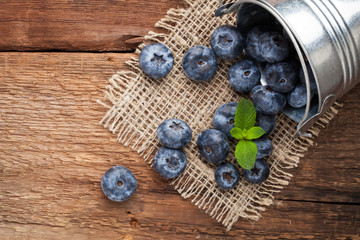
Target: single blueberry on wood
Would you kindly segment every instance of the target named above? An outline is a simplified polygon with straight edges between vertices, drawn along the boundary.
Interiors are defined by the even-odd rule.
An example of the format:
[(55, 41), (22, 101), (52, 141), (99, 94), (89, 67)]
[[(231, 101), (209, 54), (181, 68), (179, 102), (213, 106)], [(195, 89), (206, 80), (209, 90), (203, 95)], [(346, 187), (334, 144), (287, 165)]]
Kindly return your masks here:
[(238, 168), (234, 165), (231, 163), (223, 163), (217, 167), (215, 171), (215, 180), (217, 184), (218, 187), (224, 190), (228, 190), (234, 188), (239, 181), (240, 177), (240, 172)]
[(174, 178), (178, 176), (185, 170), (187, 162), (187, 159), (185, 153), (181, 150), (168, 148), (166, 147), (161, 147), (156, 153), (155, 155), (153, 164), (155, 169), (162, 177), (167, 178)]
[(192, 136), (192, 132), (189, 126), (183, 121), (179, 119), (169, 119), (164, 121), (164, 122), (160, 124), (157, 130), (157, 135), (160, 142), (165, 146), (169, 148), (178, 149), (180, 149), (186, 146), (191, 140)]
[(142, 50), (139, 57), (139, 63), (140, 67), (145, 74), (152, 78), (157, 79), (165, 77), (171, 70), (173, 66), (174, 60), (173, 55), (171, 51), (168, 47), (163, 44), (159, 43), (150, 44), (145, 46)]
[(199, 45), (191, 48), (184, 54), (182, 61), (183, 70), (186, 76), (190, 79), (194, 81), (200, 82), (204, 82), (212, 78), (217, 70), (217, 63), (215, 55), (212, 49), (204, 46)]
[(218, 130), (214, 129), (207, 129), (199, 133), (197, 141), (197, 145), (200, 153), (202, 157), (204, 157), (207, 161), (208, 162), (217, 165), (221, 164), (227, 157), (230, 151), (230, 146), (226, 135), (222, 132)]
[(223, 59), (228, 60), (234, 59), (238, 57), (242, 53), (245, 44), (244, 39), (242, 35), (235, 26), (227, 25), (222, 25), (214, 30), (211, 37), (211, 46), (216, 56)]
[(101, 182), (101, 186), (104, 193), (107, 198), (113, 201), (121, 202), (126, 200), (134, 193), (137, 188), (137, 182), (132, 172), (128, 169), (122, 166), (114, 166), (107, 171), (103, 176)]

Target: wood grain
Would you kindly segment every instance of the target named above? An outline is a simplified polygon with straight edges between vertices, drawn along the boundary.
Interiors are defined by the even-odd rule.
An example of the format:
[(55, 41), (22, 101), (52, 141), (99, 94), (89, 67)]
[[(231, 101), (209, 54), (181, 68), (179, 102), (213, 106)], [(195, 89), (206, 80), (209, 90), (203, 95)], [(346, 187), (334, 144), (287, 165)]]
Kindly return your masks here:
[(52, 51), (56, 50), (67, 51), (133, 51), (139, 41), (135, 38), (145, 36), (150, 30), (155, 31), (154, 25), (161, 17), (165, 15), (168, 9), (182, 7), (184, 6), (184, 0), (99, 0), (95, 1), (75, 0), (58, 0), (54, 1), (44, 0), (30, 0), (8, 1), (2, 0), (0, 4), (0, 35), (0, 51)]
[[(302, 160), (298, 168), (291, 170), (294, 176), (289, 186), (276, 196), (276, 203), (265, 211), (262, 218), (256, 224), (241, 219), (230, 232), (226, 233), (222, 225), (216, 222), (189, 201), (183, 199), (134, 152), (118, 143), (113, 135), (98, 124), (106, 110), (94, 101), (102, 98), (107, 80), (116, 70), (126, 68), (123, 62), (133, 54), (57, 53), (0, 53), (0, 239), (213, 239), (358, 239), (360, 226), (360, 174), (360, 144), (357, 140), (360, 136), (359, 85), (342, 99), (344, 106), (329, 126), (320, 133), (316, 147), (312, 147)], [(129, 202), (115, 203), (106, 199), (101, 191), (100, 178), (108, 168), (119, 164), (129, 167), (136, 176), (140, 186)]]

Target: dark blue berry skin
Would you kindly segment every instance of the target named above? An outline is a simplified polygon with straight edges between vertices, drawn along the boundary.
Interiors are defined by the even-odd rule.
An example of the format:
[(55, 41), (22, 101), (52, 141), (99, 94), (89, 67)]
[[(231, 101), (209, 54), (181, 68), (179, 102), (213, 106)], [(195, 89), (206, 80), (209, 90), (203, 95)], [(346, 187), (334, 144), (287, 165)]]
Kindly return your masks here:
[[(300, 82), (292, 91), (287, 94), (287, 103), (291, 106), (295, 108), (300, 108), (306, 105), (307, 101), (307, 93), (306, 86)], [(310, 92), (310, 97), (312, 98), (314, 94), (312, 93), (314, 92)]]
[(247, 56), (259, 62), (266, 62), (265, 58), (261, 55), (261, 49), (259, 43), (259, 39), (262, 34), (269, 29), (267, 26), (260, 25), (253, 28), (250, 31), (247, 35), (246, 40), (246, 44), (245, 51)]
[(227, 136), (222, 132), (218, 130), (214, 129), (207, 129), (203, 131), (198, 135), (197, 144), (198, 148), (201, 155), (203, 157), (207, 160), (207, 162), (217, 165), (221, 164), (227, 157), (230, 151), (230, 146), (228, 142)]
[(101, 182), (101, 186), (104, 193), (107, 198), (113, 201), (120, 202), (127, 200), (135, 191), (137, 188), (137, 182), (132, 172), (128, 169), (122, 166), (114, 166), (107, 171), (103, 176)]
[(265, 157), (270, 156), (270, 155), (272, 152), (273, 148), (272, 141), (268, 138), (261, 138), (259, 139), (253, 140), (257, 147), (257, 154), (256, 159), (264, 158)]
[(253, 61), (246, 59), (239, 61), (232, 65), (229, 70), (228, 75), (229, 80), (230, 84), (235, 90), (236, 91), (242, 93), (246, 93), (251, 91), (253, 87), (260, 84), (260, 80), (261, 74), (257, 66)]
[[(311, 70), (309, 73), (310, 89), (313, 94), (316, 94), (317, 92), (317, 87), (314, 75), (313, 74)], [(304, 85), (306, 85), (305, 77), (303, 69), (304, 68), (300, 68), (299, 72), (299, 76), (300, 82)], [(307, 69), (311, 69), (309, 64), (307, 64)]]
[(200, 82), (204, 82), (212, 78), (217, 70), (217, 64), (216, 57), (212, 49), (199, 45), (201, 46), (196, 46), (189, 49), (184, 55), (182, 61), (183, 70), (186, 76), (190, 79), (194, 81)]
[(266, 82), (269, 87), (275, 91), (279, 92), (284, 93), (290, 92), (296, 85), (298, 80), (298, 65), (293, 62), (281, 62), (279, 63), (267, 64), (264, 70), (265, 78)]
[(259, 37), (260, 53), (261, 55), (267, 62), (272, 63), (283, 61), (289, 54), (289, 46), (287, 40), (280, 33), (276, 32), (265, 32)]
[(263, 159), (257, 159), (253, 168), (250, 170), (243, 169), (243, 174), (245, 179), (249, 182), (258, 184), (264, 182), (268, 177), (270, 173), (270, 169), (268, 163)]
[(192, 136), (192, 132), (190, 128), (184, 121), (177, 119), (169, 119), (161, 123), (157, 129), (157, 136), (160, 142), (165, 146), (169, 148), (176, 149), (180, 149), (186, 146), (191, 140)]
[(270, 115), (264, 114), (261, 112), (257, 112), (256, 115), (256, 126), (260, 126), (265, 132), (266, 133), (262, 136), (264, 137), (270, 135), (274, 130), (276, 126), (276, 115)]
[(164, 45), (160, 43), (153, 43), (155, 44), (150, 44), (144, 47), (141, 52), (139, 57), (139, 61), (140, 67), (145, 74), (154, 79), (164, 78), (171, 70), (173, 66), (174, 60), (173, 55), (170, 49)]
[(220, 189), (227, 190), (234, 188), (239, 181), (240, 177), (240, 172), (236, 166), (231, 163), (223, 163), (216, 168), (215, 173), (215, 180), (217, 184), (217, 185)]
[(211, 46), (216, 56), (222, 59), (229, 60), (237, 58), (242, 52), (245, 46), (245, 42), (244, 38), (237, 28), (233, 26), (229, 25), (223, 25), (215, 29), (211, 37)]
[(253, 101), (256, 110), (262, 112), (263, 114), (274, 115), (281, 111), (285, 106), (286, 104), (286, 99), (285, 95), (282, 94), (272, 90), (267, 87), (260, 85), (254, 87), (250, 93), (251, 100)]
[(214, 128), (224, 133), (228, 138), (232, 138), (230, 133), (231, 129), (235, 127), (235, 120), (234, 122), (236, 108), (238, 103), (236, 102), (230, 102), (232, 103), (227, 103), (220, 106), (216, 111), (213, 118), (213, 124)]
[(163, 147), (161, 147), (156, 153), (155, 155), (153, 164), (156, 171), (163, 177), (168, 179), (170, 178), (174, 178), (178, 176), (185, 170), (187, 162), (187, 159), (185, 154), (182, 150), (174, 149)]

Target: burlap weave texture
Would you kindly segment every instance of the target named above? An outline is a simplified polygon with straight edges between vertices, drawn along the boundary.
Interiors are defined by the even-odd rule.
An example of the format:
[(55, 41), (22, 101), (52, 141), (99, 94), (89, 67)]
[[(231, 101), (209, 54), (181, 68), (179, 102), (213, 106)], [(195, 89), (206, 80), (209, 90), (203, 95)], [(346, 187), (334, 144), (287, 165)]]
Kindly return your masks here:
[[(251, 220), (258, 220), (265, 207), (273, 203), (275, 193), (279, 192), (288, 182), (292, 176), (287, 170), (297, 166), (299, 160), (313, 143), (313, 138), (303, 138), (293, 139), (297, 124), (282, 114), (277, 117), (277, 127), (271, 137), (274, 147), (272, 155), (267, 159), (270, 165), (271, 173), (267, 181), (259, 185), (249, 184), (243, 178), (234, 190), (222, 191), (217, 188), (214, 179), (214, 166), (207, 165), (199, 154), (196, 145), (196, 140), (199, 132), (208, 128), (212, 128), (212, 118), (215, 111), (221, 104), (237, 101), (243, 96), (237, 93), (230, 87), (227, 77), (228, 68), (233, 62), (218, 60), (218, 70), (214, 78), (205, 83), (197, 83), (190, 80), (183, 74), (181, 63), (184, 53), (191, 47), (197, 45), (209, 46), (211, 34), (216, 27), (225, 24), (235, 24), (235, 14), (230, 14), (220, 18), (214, 18), (214, 11), (219, 7), (218, 0), (187, 0), (187, 9), (170, 9), (165, 17), (158, 22), (156, 26), (167, 30), (168, 34), (161, 34), (150, 32), (145, 38), (145, 43), (141, 45), (140, 50), (147, 42), (162, 42), (170, 48), (174, 55), (174, 67), (166, 78), (159, 80), (153, 80), (145, 76), (139, 68), (138, 60), (134, 58), (127, 62), (130, 67), (129, 71), (120, 71), (109, 79), (110, 83), (106, 88), (105, 99), (102, 103), (108, 111), (100, 123), (118, 137), (121, 143), (137, 151), (151, 165), (153, 155), (160, 146), (156, 136), (156, 129), (161, 122), (170, 118), (178, 118), (186, 121), (193, 131), (193, 137), (191, 143), (184, 149), (188, 159), (188, 164), (184, 173), (179, 177), (171, 182), (183, 198), (190, 198), (193, 203), (224, 225), (230, 230), (233, 224), (241, 217)], [(317, 123), (309, 132), (317, 136), (320, 127), (325, 125), (336, 115), (336, 110), (333, 106)], [(236, 162), (233, 152), (236, 143), (232, 143), (232, 152), (227, 160), (234, 163)]]

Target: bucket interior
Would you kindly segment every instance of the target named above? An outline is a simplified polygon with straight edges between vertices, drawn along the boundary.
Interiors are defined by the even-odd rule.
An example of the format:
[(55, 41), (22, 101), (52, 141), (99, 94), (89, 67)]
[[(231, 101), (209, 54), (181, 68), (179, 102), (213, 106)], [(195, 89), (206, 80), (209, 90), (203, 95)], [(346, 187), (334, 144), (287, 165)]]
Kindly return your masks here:
[[(284, 114), (298, 123), (298, 131), (303, 126), (301, 125), (320, 112), (321, 101), (321, 97), (318, 91), (318, 86), (316, 76), (314, 76), (311, 63), (306, 56), (293, 31), (280, 14), (269, 5), (264, 2), (249, 0), (251, 1), (244, 1), (239, 7), (237, 15), (237, 27), (245, 36), (254, 26), (265, 25), (269, 26), (275, 31), (280, 32), (287, 39), (289, 44), (292, 44), (292, 49), (291, 56), (288, 58), (296, 59), (300, 67), (303, 71), (303, 76), (306, 84), (307, 98), (307, 102), (305, 106), (298, 108), (294, 108), (288, 104), (283, 111)], [(266, 85), (266, 79), (262, 77), (261, 84)], [(307, 135), (299, 131), (298, 134), (303, 135)]]

